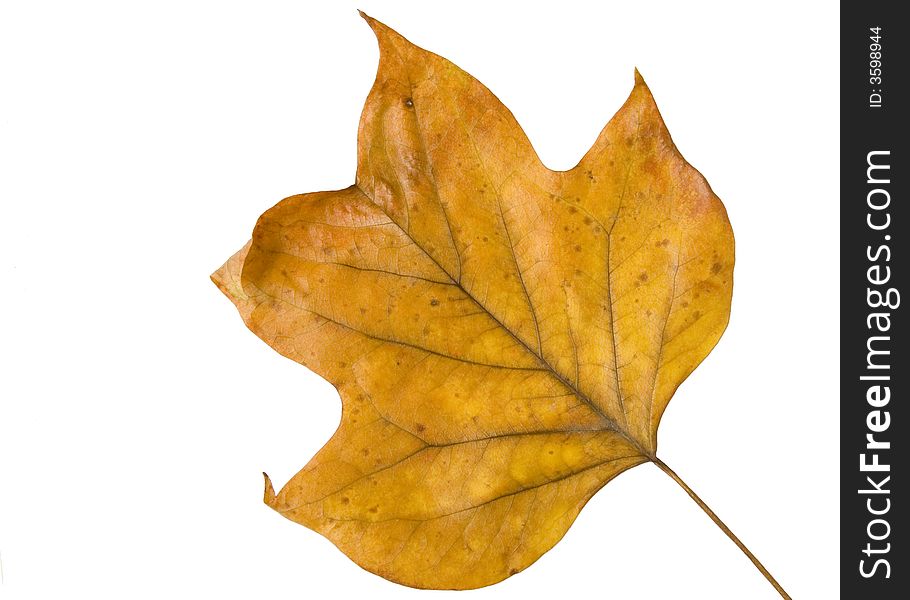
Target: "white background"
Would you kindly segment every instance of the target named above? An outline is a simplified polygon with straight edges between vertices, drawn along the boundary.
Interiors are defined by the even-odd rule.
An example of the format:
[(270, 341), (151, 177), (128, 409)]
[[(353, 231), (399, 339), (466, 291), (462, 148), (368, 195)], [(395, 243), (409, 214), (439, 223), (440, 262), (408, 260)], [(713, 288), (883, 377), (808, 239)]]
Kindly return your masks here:
[[(340, 403), (331, 385), (274, 352), (249, 332), (207, 276), (246, 241), (259, 214), (288, 194), (348, 186), (354, 179), (356, 125), (378, 61), (374, 36), (354, 10), (360, 7), (423, 46), (449, 58), (488, 85), (512, 110), (548, 167), (572, 167), (631, 90), (635, 65), (647, 79), (679, 149), (707, 178), (728, 209), (737, 239), (736, 283), (730, 327), (713, 353), (680, 389), (662, 421), (659, 454), (721, 515), (797, 599), (837, 597), (837, 142), (837, 8), (830, 2), (766, 2), (757, 10), (732, 3), (623, 3), (383, 2), (200, 3), (5, 2), (0, 9), (0, 308), (3, 320), (0, 377), (0, 598), (317, 598), (369, 594), (371, 598), (454, 598), (456, 593), (414, 591), (360, 570), (322, 537), (277, 515), (261, 503), (261, 470), (281, 485), (330, 437), (340, 417)], [(458, 598), (776, 598), (773, 588), (674, 483), (651, 464), (620, 475), (590, 502), (562, 542), (526, 571), (492, 588), (458, 594)]]

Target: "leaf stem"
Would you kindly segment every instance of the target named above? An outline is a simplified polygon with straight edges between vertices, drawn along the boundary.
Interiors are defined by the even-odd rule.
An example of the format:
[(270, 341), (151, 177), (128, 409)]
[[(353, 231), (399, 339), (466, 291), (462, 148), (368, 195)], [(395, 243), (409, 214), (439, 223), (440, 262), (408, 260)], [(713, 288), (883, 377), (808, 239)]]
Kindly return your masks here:
[(653, 457), (652, 461), (681, 487), (702, 509), (714, 522), (740, 549), (750, 560), (785, 600), (792, 600), (790, 596), (776, 580), (758, 559), (699, 496), (668, 466), (657, 457)]

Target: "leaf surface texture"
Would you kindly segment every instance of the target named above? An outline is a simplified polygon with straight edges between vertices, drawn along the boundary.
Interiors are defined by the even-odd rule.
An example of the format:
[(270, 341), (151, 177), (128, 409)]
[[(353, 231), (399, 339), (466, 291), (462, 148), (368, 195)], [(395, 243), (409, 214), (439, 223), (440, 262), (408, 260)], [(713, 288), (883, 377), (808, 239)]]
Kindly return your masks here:
[(212, 276), (237, 307), (250, 330), (279, 352), (334, 383), (343, 401), (342, 423), (327, 445), (276, 494), (267, 479), (265, 502), (284, 516), (322, 533), (362, 567), (394, 581), (420, 588), (473, 588), (495, 583), (527, 567), (560, 540), (588, 499), (617, 474), (656, 457), (658, 423), (674, 391), (715, 345), (727, 324), (732, 290), (733, 236), (723, 205), (700, 174), (684, 160), (673, 143), (646, 84), (636, 70), (632, 93), (576, 167), (560, 173), (545, 168), (509, 110), (481, 83), (445, 59), (417, 47), (384, 25), (366, 16), (380, 43), (380, 65), (360, 122), (356, 184), (344, 190), (303, 194), (285, 199), (258, 219), (251, 241)]

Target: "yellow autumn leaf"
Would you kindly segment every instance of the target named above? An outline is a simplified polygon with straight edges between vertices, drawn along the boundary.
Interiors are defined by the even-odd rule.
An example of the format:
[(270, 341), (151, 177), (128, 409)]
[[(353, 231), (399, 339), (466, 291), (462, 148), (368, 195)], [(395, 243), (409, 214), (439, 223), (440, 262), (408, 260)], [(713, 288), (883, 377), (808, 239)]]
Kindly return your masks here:
[[(527, 567), (560, 540), (588, 499), (615, 476), (644, 462), (655, 462), (710, 511), (656, 455), (658, 422), (675, 390), (717, 343), (729, 319), (735, 246), (725, 209), (701, 174), (686, 162), (672, 141), (646, 84), (636, 70), (633, 92), (576, 167), (562, 173), (545, 168), (509, 110), (482, 84), (447, 60), (415, 46), (383, 24), (365, 16), (379, 39), (380, 65), (360, 121), (356, 184), (344, 190), (296, 195), (284, 200), (260, 217), (249, 243), (212, 276), (254, 333), (279, 352), (333, 382), (343, 401), (342, 423), (327, 445), (276, 494), (266, 477), (265, 502), (286, 517), (322, 533), (361, 566), (388, 579), (413, 587), (468, 589), (493, 584)], [(782, 593), (754, 556), (709, 512)]]

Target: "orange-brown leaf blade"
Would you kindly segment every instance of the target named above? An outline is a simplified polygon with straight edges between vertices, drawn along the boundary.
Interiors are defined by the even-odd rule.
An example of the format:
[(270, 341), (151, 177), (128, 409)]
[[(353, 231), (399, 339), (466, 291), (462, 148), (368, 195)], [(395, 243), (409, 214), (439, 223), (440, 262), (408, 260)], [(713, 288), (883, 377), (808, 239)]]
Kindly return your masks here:
[(632, 94), (576, 168), (558, 173), (543, 166), (514, 117), (487, 88), (449, 61), (415, 46), (383, 24), (366, 16), (380, 43), (380, 66), (360, 123), (356, 185), (348, 189), (289, 197), (260, 217), (251, 241), (212, 277), (235, 303), (249, 328), (275, 349), (333, 382), (343, 401), (342, 424), (324, 448), (276, 494), (266, 477), (265, 502), (282, 514), (325, 535), (362, 567), (413, 587), (465, 589), (491, 584), (525, 568), (558, 542), (590, 496), (623, 470), (655, 458), (658, 422), (675, 389), (715, 345), (727, 323), (732, 289), (733, 239), (724, 208), (705, 181), (679, 154), (639, 73)]

